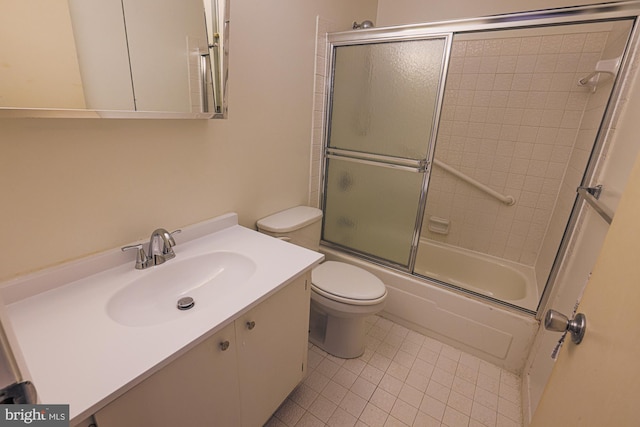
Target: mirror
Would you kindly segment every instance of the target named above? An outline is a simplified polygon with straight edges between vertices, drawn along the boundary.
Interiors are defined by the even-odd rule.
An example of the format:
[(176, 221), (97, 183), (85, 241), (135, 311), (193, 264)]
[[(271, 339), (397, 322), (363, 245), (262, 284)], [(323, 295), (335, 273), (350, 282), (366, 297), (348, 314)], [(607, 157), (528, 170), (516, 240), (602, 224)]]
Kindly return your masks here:
[(3, 0), (3, 9), (0, 17), (0, 60), (0, 117), (73, 117), (220, 118), (226, 116), (225, 90), (228, 29), (228, 0), (199, 0)]

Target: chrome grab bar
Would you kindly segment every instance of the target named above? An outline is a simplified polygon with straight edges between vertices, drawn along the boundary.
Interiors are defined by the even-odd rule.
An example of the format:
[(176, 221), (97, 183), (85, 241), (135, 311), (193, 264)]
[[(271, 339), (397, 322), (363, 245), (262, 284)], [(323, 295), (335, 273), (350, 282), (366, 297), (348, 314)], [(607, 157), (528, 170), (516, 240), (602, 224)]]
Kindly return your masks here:
[(611, 224), (613, 215), (609, 213), (605, 207), (598, 201), (600, 195), (602, 191), (602, 185), (598, 185), (594, 187), (580, 186), (577, 189), (578, 195), (584, 199), (608, 224)]

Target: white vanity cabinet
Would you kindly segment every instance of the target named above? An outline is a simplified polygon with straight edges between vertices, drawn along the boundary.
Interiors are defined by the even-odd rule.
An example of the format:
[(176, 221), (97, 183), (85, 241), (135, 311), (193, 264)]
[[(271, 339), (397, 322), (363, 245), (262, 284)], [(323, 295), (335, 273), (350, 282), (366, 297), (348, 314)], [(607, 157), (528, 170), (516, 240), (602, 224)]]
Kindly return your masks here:
[(124, 427), (157, 426), (161, 427), (190, 426), (230, 426), (239, 425), (239, 394), (237, 376), (237, 349), (235, 343), (234, 325), (230, 324), (212, 337), (180, 357), (97, 412), (94, 417), (98, 427)]
[(236, 336), (238, 344), (238, 361), (242, 418), (242, 426), (247, 427), (262, 426), (295, 387), (303, 378), (306, 368), (307, 359), (310, 292), (310, 272), (277, 293), (236, 320)]
[(301, 380), (306, 369), (310, 289), (310, 271), (286, 285), (213, 336), (189, 351), (94, 414), (97, 427), (122, 427), (147, 425), (156, 427), (195, 426), (236, 426), (261, 427)]

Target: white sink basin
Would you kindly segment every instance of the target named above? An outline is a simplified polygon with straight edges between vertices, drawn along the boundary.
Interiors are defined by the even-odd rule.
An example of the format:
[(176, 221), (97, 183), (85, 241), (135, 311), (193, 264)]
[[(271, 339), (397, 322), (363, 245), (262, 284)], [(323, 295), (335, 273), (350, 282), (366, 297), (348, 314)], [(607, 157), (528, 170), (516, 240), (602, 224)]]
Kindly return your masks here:
[[(183, 259), (177, 257), (163, 264), (140, 271), (141, 277), (129, 283), (113, 295), (108, 302), (106, 309), (109, 316), (118, 323), (128, 326), (149, 326), (176, 320), (207, 308), (213, 302), (225, 297), (229, 289), (240, 286), (254, 274), (257, 265), (249, 258), (236, 252), (218, 251)], [(192, 297), (195, 304), (192, 309), (183, 310), (177, 309), (177, 301), (183, 297)]]

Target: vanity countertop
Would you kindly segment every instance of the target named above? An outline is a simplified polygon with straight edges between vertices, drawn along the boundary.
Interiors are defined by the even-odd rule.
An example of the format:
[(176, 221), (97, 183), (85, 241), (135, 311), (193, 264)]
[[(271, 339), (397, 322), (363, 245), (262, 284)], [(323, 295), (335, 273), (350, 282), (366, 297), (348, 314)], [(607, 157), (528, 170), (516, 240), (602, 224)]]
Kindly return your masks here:
[(99, 256), (100, 260), (89, 261), (89, 266), (110, 266), (94, 272), (80, 261), (39, 273), (33, 277), (15, 280), (2, 287), (9, 322), (42, 404), (69, 404), (72, 425), (91, 415), (126, 391), (215, 333), (308, 269), (320, 263), (323, 255), (279, 240), (238, 225), (236, 214), (229, 214), (207, 222), (206, 226), (195, 226), (176, 236), (175, 259), (153, 268), (159, 271), (171, 262), (214, 251), (228, 251), (240, 253), (253, 260), (256, 266), (255, 273), (241, 285), (224, 291), (213, 304), (196, 305), (175, 320), (147, 326), (125, 326), (113, 320), (106, 310), (107, 301), (119, 290), (147, 270), (134, 270), (133, 254), (123, 257), (118, 249)]

